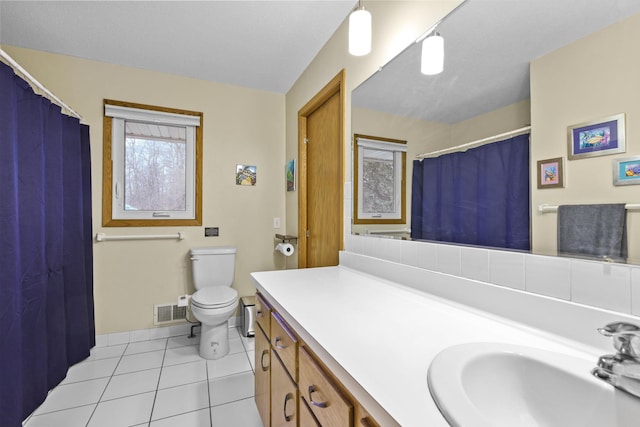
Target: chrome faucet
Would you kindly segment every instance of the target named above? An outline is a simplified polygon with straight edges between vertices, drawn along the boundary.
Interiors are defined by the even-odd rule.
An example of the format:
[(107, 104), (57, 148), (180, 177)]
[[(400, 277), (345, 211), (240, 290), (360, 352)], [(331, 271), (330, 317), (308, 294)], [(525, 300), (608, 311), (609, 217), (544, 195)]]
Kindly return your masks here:
[(590, 372), (596, 377), (612, 385), (617, 388), (640, 398), (640, 327), (633, 324), (622, 322), (615, 322), (598, 329), (601, 334), (608, 337), (612, 337), (614, 346), (617, 351), (616, 354), (601, 356), (598, 361), (597, 366)]

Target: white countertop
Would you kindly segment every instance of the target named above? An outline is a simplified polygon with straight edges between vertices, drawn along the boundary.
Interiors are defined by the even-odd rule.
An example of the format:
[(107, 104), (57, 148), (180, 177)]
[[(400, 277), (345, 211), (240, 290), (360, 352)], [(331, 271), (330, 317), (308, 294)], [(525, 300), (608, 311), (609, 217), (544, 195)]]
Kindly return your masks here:
[(431, 397), (427, 385), (427, 372), (432, 359), (442, 350), (453, 345), (471, 342), (499, 342), (523, 345), (571, 354), (592, 360), (595, 366), (598, 356), (593, 349), (523, 325), (464, 306), (342, 266), (334, 267), (252, 273), (258, 290), (264, 294), (311, 348), (318, 353), (327, 353), (403, 427), (420, 426), (448, 426)]

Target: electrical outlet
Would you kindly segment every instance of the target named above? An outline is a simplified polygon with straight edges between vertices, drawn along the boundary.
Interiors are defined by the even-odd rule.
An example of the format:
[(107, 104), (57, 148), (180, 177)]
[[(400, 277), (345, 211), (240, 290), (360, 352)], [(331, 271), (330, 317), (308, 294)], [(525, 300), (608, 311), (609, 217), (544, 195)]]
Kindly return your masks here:
[(276, 217), (274, 217), (273, 220), (273, 228), (275, 229), (279, 229), (281, 225), (280, 222), (280, 218)]

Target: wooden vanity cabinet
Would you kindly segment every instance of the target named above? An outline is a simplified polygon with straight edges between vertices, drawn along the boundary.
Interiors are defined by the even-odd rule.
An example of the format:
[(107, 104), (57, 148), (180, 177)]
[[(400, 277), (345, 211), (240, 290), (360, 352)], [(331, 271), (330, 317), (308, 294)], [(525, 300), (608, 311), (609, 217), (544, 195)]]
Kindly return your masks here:
[(255, 316), (256, 322), (262, 329), (268, 338), (270, 338), (270, 328), (271, 312), (272, 308), (270, 304), (266, 301), (262, 295), (258, 294), (256, 295), (255, 312)]
[(266, 427), (270, 427), (271, 399), (271, 357), (270, 342), (266, 335), (259, 325), (255, 330), (255, 385), (254, 396), (257, 408), (263, 424)]
[[(295, 332), (273, 308), (262, 295), (258, 294), (256, 305), (256, 322), (259, 326), (256, 330), (255, 352), (256, 392), (255, 399), (264, 427), (381, 427), (311, 350), (300, 340)], [(265, 396), (268, 390), (269, 397)]]
[(314, 359), (305, 347), (301, 347), (299, 354), (299, 386), (301, 397), (308, 405), (315, 417), (322, 426), (352, 426), (353, 414), (353, 405), (342, 393), (339, 386), (330, 378)]
[(275, 350), (272, 350), (271, 401), (271, 427), (287, 427), (298, 426), (298, 389), (296, 383), (292, 380), (282, 362), (277, 355)]

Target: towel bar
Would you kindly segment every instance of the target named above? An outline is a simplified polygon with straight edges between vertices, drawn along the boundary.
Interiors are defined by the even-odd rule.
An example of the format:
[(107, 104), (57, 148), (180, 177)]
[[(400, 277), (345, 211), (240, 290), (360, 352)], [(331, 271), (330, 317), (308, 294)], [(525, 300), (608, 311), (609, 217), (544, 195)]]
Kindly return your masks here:
[[(557, 212), (559, 206), (555, 205), (541, 204), (538, 207), (538, 211), (543, 214), (546, 213), (553, 213)], [(640, 204), (626, 204), (624, 209), (631, 210), (640, 210)]]
[(104, 241), (129, 240), (148, 240), (171, 239), (175, 239), (182, 240), (186, 237), (184, 232), (179, 232), (175, 234), (157, 235), (107, 235), (103, 233), (96, 233), (96, 241), (100, 242)]

